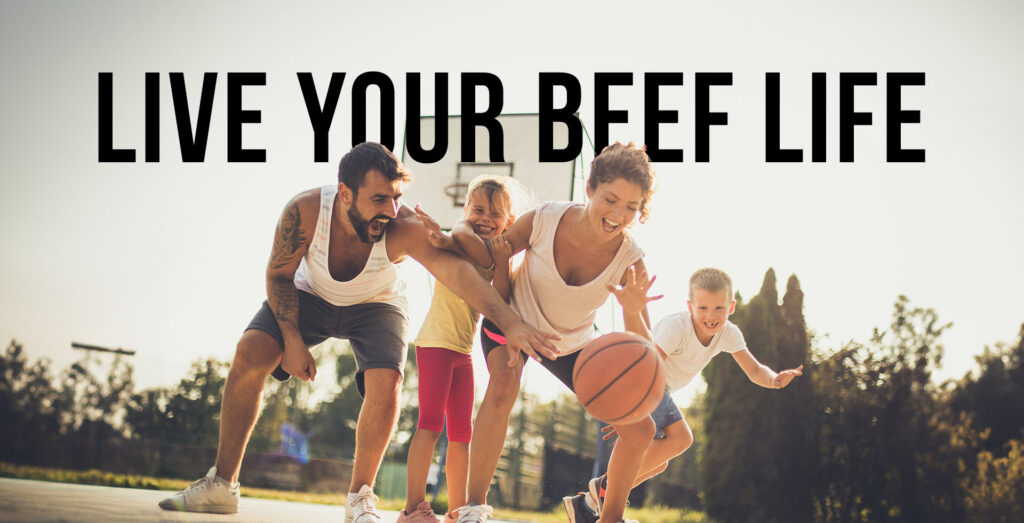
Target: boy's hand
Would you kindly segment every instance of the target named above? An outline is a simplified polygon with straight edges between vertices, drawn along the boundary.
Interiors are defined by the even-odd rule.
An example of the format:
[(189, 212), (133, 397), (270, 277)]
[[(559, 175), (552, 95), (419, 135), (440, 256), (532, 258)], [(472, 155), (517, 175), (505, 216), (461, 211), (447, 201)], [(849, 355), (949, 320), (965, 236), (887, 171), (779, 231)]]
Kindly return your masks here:
[(608, 440), (613, 438), (617, 436), (617, 433), (612, 425), (607, 425), (601, 428), (602, 436), (602, 440)]
[(631, 266), (628, 270), (625, 285), (620, 289), (610, 284), (606, 286), (609, 291), (615, 295), (620, 305), (623, 309), (624, 314), (628, 315), (639, 314), (646, 306), (649, 302), (661, 299), (664, 295), (649, 297), (646, 295), (656, 279), (656, 275), (648, 280), (646, 270), (637, 275), (634, 267)]
[(772, 381), (772, 384), (775, 388), (780, 389), (785, 387), (796, 377), (802, 375), (803, 366), (802, 365), (795, 369), (784, 370), (778, 373)]
[(503, 234), (498, 235), (498, 236), (488, 239), (488, 247), (495, 262), (496, 263), (503, 263), (507, 265), (509, 259), (512, 255), (512, 246), (510, 242), (504, 238)]

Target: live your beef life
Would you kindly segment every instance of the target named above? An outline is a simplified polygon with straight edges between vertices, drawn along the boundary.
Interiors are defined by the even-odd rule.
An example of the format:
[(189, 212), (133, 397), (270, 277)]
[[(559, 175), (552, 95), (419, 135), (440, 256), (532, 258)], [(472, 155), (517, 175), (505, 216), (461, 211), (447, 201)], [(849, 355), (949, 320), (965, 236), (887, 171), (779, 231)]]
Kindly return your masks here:
[[(697, 72), (690, 76), (680, 72), (650, 72), (639, 75), (628, 72), (598, 72), (593, 74), (593, 144), (598, 152), (608, 143), (609, 126), (642, 119), (648, 155), (655, 162), (710, 162), (709, 147), (713, 127), (729, 124), (729, 110), (711, 103), (717, 91), (733, 86), (732, 72)], [(862, 89), (885, 89), (884, 124), (887, 162), (925, 162), (925, 149), (905, 147), (900, 140), (903, 125), (921, 123), (921, 111), (903, 106), (903, 89), (925, 86), (925, 72), (811, 72), (805, 76), (811, 87), (810, 143), (803, 148), (783, 148), (780, 127), (781, 73), (764, 73), (765, 162), (835, 162), (825, 154), (828, 139), (839, 140), (839, 162), (854, 162), (854, 128), (875, 124), (875, 113), (855, 109), (856, 93)], [(218, 87), (218, 72), (204, 72), (199, 100), (189, 99), (184, 72), (144, 73), (144, 144), (114, 143), (114, 97), (131, 83), (120, 78), (116, 90), (114, 72), (99, 72), (98, 77), (98, 162), (137, 162), (136, 149), (142, 147), (144, 162), (160, 162), (160, 91), (166, 82), (170, 89), (182, 162), (204, 162), (210, 133), (214, 95)], [(380, 142), (393, 150), (395, 141), (395, 80), (382, 72), (363, 72), (349, 82), (345, 72), (333, 72), (327, 85), (317, 85), (311, 72), (297, 72), (297, 95), (303, 96), (310, 123), (314, 162), (329, 162), (328, 138), (344, 90), (351, 99), (352, 144), (366, 141), (368, 90), (376, 90), (379, 96)], [(421, 73), (405, 74), (406, 115), (460, 115), (462, 162), (475, 162), (475, 126), (487, 129), (490, 161), (504, 161), (502, 128), (497, 118), (502, 112), (504, 91), (500, 78), (490, 72), (459, 73), (460, 107), (448, 107), (449, 73), (433, 73), (434, 107), (421, 107)], [(583, 126), (577, 115), (581, 104), (583, 86), (577, 76), (562, 72), (538, 73), (539, 162), (564, 162), (579, 156), (583, 144)], [(267, 86), (266, 72), (227, 72), (226, 126), (228, 162), (266, 162), (266, 149), (242, 147), (243, 126), (261, 124), (261, 110), (244, 104), (244, 91)], [(686, 82), (693, 84), (692, 124), (694, 147), (692, 156), (678, 144), (663, 143), (658, 132), (661, 125), (679, 123), (681, 108), (664, 106), (659, 99), (662, 88), (681, 87)], [(433, 163), (443, 158), (447, 150), (447, 118), (432, 118), (437, 139), (428, 147), (422, 143), (420, 126), (412, 125), (405, 129), (407, 154), (420, 163)], [(616, 105), (614, 94), (634, 86), (635, 76), (643, 76), (643, 111), (628, 111)], [(830, 82), (839, 82), (839, 121), (829, 121), (826, 114), (826, 88)], [(556, 148), (552, 138), (554, 125), (567, 126), (568, 144)], [(555, 105), (556, 93), (566, 102)]]

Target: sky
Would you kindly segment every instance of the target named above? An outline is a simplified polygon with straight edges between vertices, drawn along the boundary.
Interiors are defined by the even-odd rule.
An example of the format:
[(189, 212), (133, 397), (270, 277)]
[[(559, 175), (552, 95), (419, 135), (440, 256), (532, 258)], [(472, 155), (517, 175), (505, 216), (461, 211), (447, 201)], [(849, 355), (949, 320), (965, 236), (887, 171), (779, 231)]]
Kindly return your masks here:
[[(459, 77), (464, 72), (491, 72), (502, 81), (505, 114), (538, 111), (538, 72), (571, 72), (582, 84), (581, 118), (591, 134), (595, 126), (595, 72), (632, 72), (634, 85), (611, 88), (610, 106), (628, 111), (629, 123), (609, 126), (610, 139), (644, 143), (644, 72), (683, 72), (684, 85), (661, 87), (659, 108), (678, 111), (679, 123), (661, 124), (661, 146), (684, 149), (684, 163), (657, 163), (658, 185), (649, 222), (633, 229), (664, 299), (649, 306), (654, 321), (685, 306), (686, 280), (699, 267), (716, 266), (730, 273), (741, 296), (755, 295), (769, 266), (779, 275), (781, 293), (788, 275), (797, 274), (805, 294), (805, 317), (824, 349), (869, 338), (874, 327), (887, 327), (894, 302), (900, 293), (954, 323), (942, 338), (947, 351), (938, 378), (960, 378), (987, 344), (1016, 341), (1023, 318), (1024, 252), (1024, 100), (1018, 94), (1024, 79), (1024, 7), (1013, 1), (943, 2), (724, 2), (580, 3), (522, 2), (507, 5), (305, 2), (298, 6), (266, 2), (4, 2), (0, 8), (0, 56), (4, 73), (0, 99), (0, 340), (18, 339), (31, 359), (47, 357), (60, 369), (82, 355), (69, 347), (72, 341), (132, 349), (137, 387), (173, 385), (198, 357), (230, 358), (239, 335), (265, 297), (264, 273), (276, 221), (285, 203), (300, 190), (335, 182), (337, 160), (352, 146), (352, 81), (361, 73), (380, 70), (396, 84), (395, 128), (405, 124), (406, 73), (422, 72), (424, 106), (433, 102), (433, 72), (449, 72), (449, 106), (455, 114), (460, 106)], [(765, 162), (765, 75), (780, 72), (782, 147), (810, 150), (811, 73), (827, 73), (827, 162), (779, 163)], [(218, 73), (205, 162), (181, 162), (169, 75), (183, 72), (194, 122), (204, 72)], [(921, 122), (901, 126), (903, 147), (926, 150), (925, 163), (887, 163), (885, 156), (886, 72), (924, 72), (927, 85), (902, 88), (902, 108), (920, 111)], [(243, 145), (267, 150), (265, 163), (227, 162), (227, 72), (264, 72), (267, 85), (243, 88), (243, 108), (260, 111), (261, 123), (243, 125)], [(347, 72), (329, 139), (329, 162), (313, 161), (313, 135), (296, 74), (311, 71), (322, 93), (333, 72)], [(839, 72), (877, 72), (878, 85), (855, 88), (855, 110), (872, 113), (873, 124), (855, 129), (855, 161), (839, 163)], [(732, 85), (711, 88), (710, 110), (728, 112), (728, 125), (711, 128), (708, 163), (695, 163), (695, 76), (699, 72), (732, 72)], [(100, 72), (113, 73), (113, 146), (137, 149), (138, 163), (98, 162)], [(160, 162), (145, 163), (145, 72), (160, 72)], [(429, 277), (411, 261), (406, 269), (414, 330), (429, 304)], [(527, 371), (526, 389), (550, 397), (560, 386), (540, 370)], [(379, 97), (370, 92), (367, 137), (380, 139)], [(696, 382), (675, 396), (685, 405), (702, 385)], [(615, 312), (603, 310), (598, 324), (611, 329)], [(436, 178), (415, 182), (439, 188)]]

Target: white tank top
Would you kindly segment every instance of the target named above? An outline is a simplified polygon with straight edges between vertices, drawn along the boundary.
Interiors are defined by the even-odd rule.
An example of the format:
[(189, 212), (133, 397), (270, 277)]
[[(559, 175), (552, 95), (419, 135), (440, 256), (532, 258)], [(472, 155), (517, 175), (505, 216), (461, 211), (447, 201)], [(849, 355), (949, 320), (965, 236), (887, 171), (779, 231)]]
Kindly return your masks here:
[(512, 276), (513, 291), (511, 307), (525, 322), (544, 332), (558, 334), (563, 339), (553, 342), (562, 354), (573, 353), (595, 337), (593, 326), (597, 311), (609, 297), (610, 293), (606, 288), (606, 284), (618, 285), (625, 270), (643, 256), (643, 252), (633, 239), (627, 235), (610, 264), (593, 280), (580, 286), (567, 285), (557, 270), (554, 258), (554, 239), (559, 222), (566, 210), (579, 203), (569, 202), (546, 202), (536, 209), (528, 248), (523, 261)]
[(370, 302), (381, 302), (392, 303), (407, 313), (408, 308), (405, 296), (405, 283), (398, 270), (398, 266), (390, 261), (386, 248), (387, 234), (379, 241), (374, 243), (364, 268), (357, 276), (348, 281), (342, 282), (334, 280), (330, 273), (328, 262), (330, 234), (333, 206), (337, 192), (337, 185), (326, 185), (321, 188), (321, 204), (313, 239), (306, 254), (300, 262), (294, 278), (295, 288), (312, 293), (337, 306), (346, 306)]

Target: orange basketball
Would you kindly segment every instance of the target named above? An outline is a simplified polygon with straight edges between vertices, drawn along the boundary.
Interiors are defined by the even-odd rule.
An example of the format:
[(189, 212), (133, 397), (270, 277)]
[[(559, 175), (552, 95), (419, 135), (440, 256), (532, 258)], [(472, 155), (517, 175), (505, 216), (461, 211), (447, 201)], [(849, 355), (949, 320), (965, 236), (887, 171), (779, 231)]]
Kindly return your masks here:
[(662, 361), (653, 345), (645, 339), (630, 333), (616, 332), (601, 336), (587, 344), (581, 351), (574, 365), (573, 380), (576, 395), (583, 406), (593, 417), (610, 424), (629, 424), (640, 420), (651, 413), (662, 399), (665, 389), (665, 379)]

